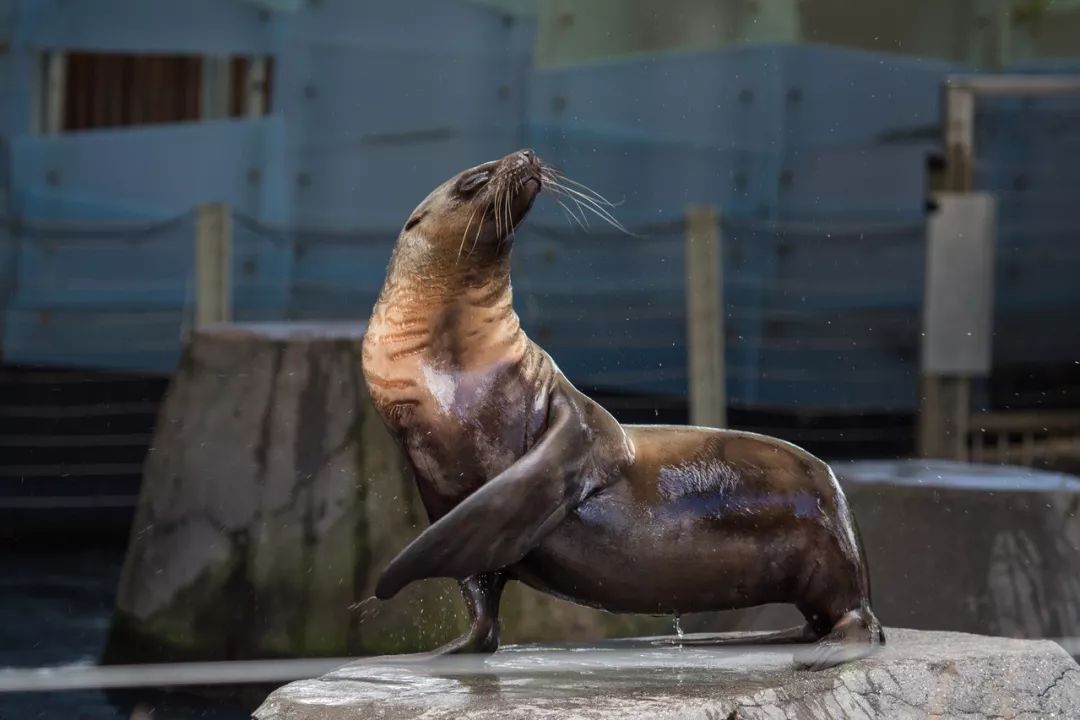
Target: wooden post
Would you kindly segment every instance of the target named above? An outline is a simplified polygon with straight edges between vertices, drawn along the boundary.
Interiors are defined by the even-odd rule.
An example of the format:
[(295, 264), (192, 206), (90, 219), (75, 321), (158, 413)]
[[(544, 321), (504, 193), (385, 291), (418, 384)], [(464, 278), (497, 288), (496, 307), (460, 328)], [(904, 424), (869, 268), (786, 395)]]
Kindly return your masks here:
[(736, 12), (737, 22), (737, 35), (743, 42), (794, 43), (800, 41), (800, 10), (801, 0), (770, 0), (766, 2), (755, 2), (742, 4)]
[(202, 119), (208, 120), (225, 118), (229, 117), (231, 90), (231, 78), (229, 57), (225, 56), (204, 56), (202, 60), (202, 76), (200, 106), (200, 115)]
[[(970, 425), (970, 381), (967, 377), (924, 373), (921, 383), (921, 401), (919, 429), (919, 452), (922, 457), (961, 460), (969, 460), (966, 443)], [(977, 451), (977, 456), (982, 457), (981, 451)]]
[[(922, 372), (918, 443), (920, 456), (965, 460), (969, 457), (966, 448), (970, 395), (970, 379), (965, 376), (939, 372), (928, 366), (925, 356), (925, 340)], [(968, 192), (973, 186), (975, 94), (966, 87), (946, 85), (944, 92), (944, 142), (946, 156), (944, 190), (954, 192)], [(934, 303), (932, 286), (929, 279), (932, 272), (931, 229), (928, 227), (926, 274), (924, 297), (924, 329), (931, 314), (930, 307)]]
[(223, 203), (214, 203), (198, 207), (196, 237), (196, 328), (210, 324), (230, 321), (232, 313), (231, 280), (231, 219), (229, 207)]
[(43, 134), (56, 134), (62, 131), (64, 123), (66, 79), (67, 71), (66, 55), (63, 51), (54, 50), (44, 53), (42, 60), (43, 82), (41, 88), (41, 98), (38, 111), (38, 123), (39, 131)]
[(688, 207), (686, 219), (687, 321), (689, 356), (690, 421), (693, 425), (725, 428), (727, 421), (726, 381), (724, 347), (724, 319), (722, 251), (718, 214), (712, 207)]
[(954, 192), (966, 192), (972, 189), (974, 181), (974, 144), (975, 94), (969, 87), (951, 83), (945, 87), (945, 98), (944, 137), (946, 153), (946, 190)]
[[(989, 229), (980, 227), (979, 215), (968, 215), (965, 227), (954, 228), (936, 243), (938, 249), (948, 248), (950, 235), (959, 247), (982, 233), (989, 233), (989, 241), (976, 253), (969, 247), (970, 262), (959, 262), (954, 255), (940, 271), (938, 283), (931, 282), (931, 252), (933, 244), (928, 236), (926, 299), (924, 306), (924, 322), (933, 317), (945, 318), (938, 329), (948, 330), (960, 317), (950, 307), (970, 310), (964, 319), (972, 326), (964, 329), (966, 334), (937, 332), (937, 342), (924, 340), (919, 427), (919, 448), (921, 456), (965, 459), (970, 410), (970, 377), (989, 373), (990, 294), (992, 274), (994, 210), (991, 203), (988, 214), (983, 210), (982, 219), (990, 223)], [(1042, 76), (1002, 74), (949, 77), (943, 89), (945, 162), (942, 199), (951, 194), (954, 203), (974, 203), (975, 105), (978, 96), (1036, 96), (1080, 92), (1080, 76), (1052, 75)], [(975, 329), (985, 330), (988, 338), (979, 351), (984, 359), (972, 365), (972, 346), (963, 339), (971, 336)], [(975, 288), (976, 295), (958, 294), (951, 274), (959, 276)], [(1007, 29), (1000, 38), (999, 59), (1008, 58)], [(941, 297), (935, 305), (946, 312), (927, 311), (933, 293)], [(927, 344), (937, 345), (929, 354), (938, 358), (927, 360)], [(972, 272), (972, 265), (981, 266), (982, 280), (972, 283), (980, 277), (980, 272)], [(967, 358), (958, 365), (950, 357)], [(997, 442), (1008, 444), (1000, 434)]]
[(245, 83), (245, 105), (244, 109), (246, 117), (255, 118), (261, 117), (266, 114), (267, 107), (266, 100), (266, 88), (268, 63), (265, 57), (252, 57), (247, 64)]

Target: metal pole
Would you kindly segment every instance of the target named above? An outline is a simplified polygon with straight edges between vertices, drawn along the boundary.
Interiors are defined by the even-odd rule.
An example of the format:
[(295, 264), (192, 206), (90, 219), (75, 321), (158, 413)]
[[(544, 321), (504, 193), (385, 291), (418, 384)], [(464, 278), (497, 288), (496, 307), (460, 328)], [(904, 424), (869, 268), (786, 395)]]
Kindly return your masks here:
[(356, 660), (355, 658), (321, 658), (315, 659), (255, 660), (103, 666), (0, 669), (0, 694), (16, 692), (49, 692), (113, 688), (156, 687), (176, 687), (192, 685), (243, 684), (256, 683), (278, 683), (319, 676)]

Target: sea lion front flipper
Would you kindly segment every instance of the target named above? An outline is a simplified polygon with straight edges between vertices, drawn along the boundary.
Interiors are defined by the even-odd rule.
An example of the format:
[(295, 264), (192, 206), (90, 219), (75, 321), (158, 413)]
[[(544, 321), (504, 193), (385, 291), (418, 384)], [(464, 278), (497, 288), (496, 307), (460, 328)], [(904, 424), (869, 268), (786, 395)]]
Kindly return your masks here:
[(589, 451), (588, 447), (592, 433), (580, 404), (568, 398), (563, 388), (556, 388), (551, 394), (547, 429), (538, 442), (517, 461), (468, 497), (450, 512), (429, 527), (397, 556), (383, 572), (377, 585), (376, 594), (381, 599), (390, 598), (414, 580), (433, 577), (467, 578), (482, 572), (494, 571), (519, 561), (591, 491), (583, 471)]

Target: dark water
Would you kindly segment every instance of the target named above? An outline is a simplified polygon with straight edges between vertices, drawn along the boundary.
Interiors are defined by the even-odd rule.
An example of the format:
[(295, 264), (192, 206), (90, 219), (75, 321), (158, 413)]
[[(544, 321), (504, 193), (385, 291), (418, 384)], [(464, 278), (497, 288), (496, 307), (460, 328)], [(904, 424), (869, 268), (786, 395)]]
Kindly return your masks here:
[[(123, 560), (124, 548), (118, 544), (85, 544), (73, 547), (32, 548), (20, 543), (20, 547), (0, 546), (0, 668), (20, 668), (97, 663), (106, 641), (115, 593)], [(252, 707), (222, 702), (212, 703), (162, 691), (110, 696), (96, 691), (0, 694), (0, 720), (116, 720), (132, 718), (197, 718), (207, 720), (248, 720)]]

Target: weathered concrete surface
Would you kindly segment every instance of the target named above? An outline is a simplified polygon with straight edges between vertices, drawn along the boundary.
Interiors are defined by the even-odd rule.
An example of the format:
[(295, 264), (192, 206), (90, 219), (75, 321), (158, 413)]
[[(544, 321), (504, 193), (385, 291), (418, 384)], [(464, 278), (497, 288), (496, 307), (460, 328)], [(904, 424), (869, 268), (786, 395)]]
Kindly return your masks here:
[(910, 460), (906, 461), (834, 463), (859, 523), (870, 567), (875, 611), (884, 624), (1028, 638), (1058, 638), (1080, 636), (1080, 477), (1016, 467), (981, 465), (942, 461)]
[(472, 718), (476, 720), (516, 718), (573, 720), (578, 719), (823, 720), (885, 718), (1043, 719), (1080, 717), (1080, 667), (1057, 645), (1047, 641), (1027, 641), (952, 633), (889, 629), (889, 646), (870, 658), (816, 674), (791, 670), (791, 648), (658, 648), (646, 639), (609, 643), (592, 648), (526, 646), (507, 648), (489, 658), (445, 658), (430, 664), (413, 666), (377, 659), (354, 663), (318, 679), (291, 683), (274, 692), (255, 713), (257, 720), (379, 720)]
[[(457, 585), (448, 581), (417, 582), (392, 601), (355, 606), (371, 595), (380, 569), (428, 523), (413, 482), (403, 467), (399, 453), (369, 401), (361, 374), (362, 323), (258, 323), (214, 326), (196, 333), (189, 343), (160, 410), (152, 448), (146, 459), (140, 497), (118, 595), (106, 658), (110, 662), (236, 659), (298, 655), (331, 656), (410, 652), (436, 647), (466, 629), (466, 619)], [(503, 602), (504, 636), (511, 642), (665, 632), (670, 620), (606, 614), (547, 597), (514, 583)]]

